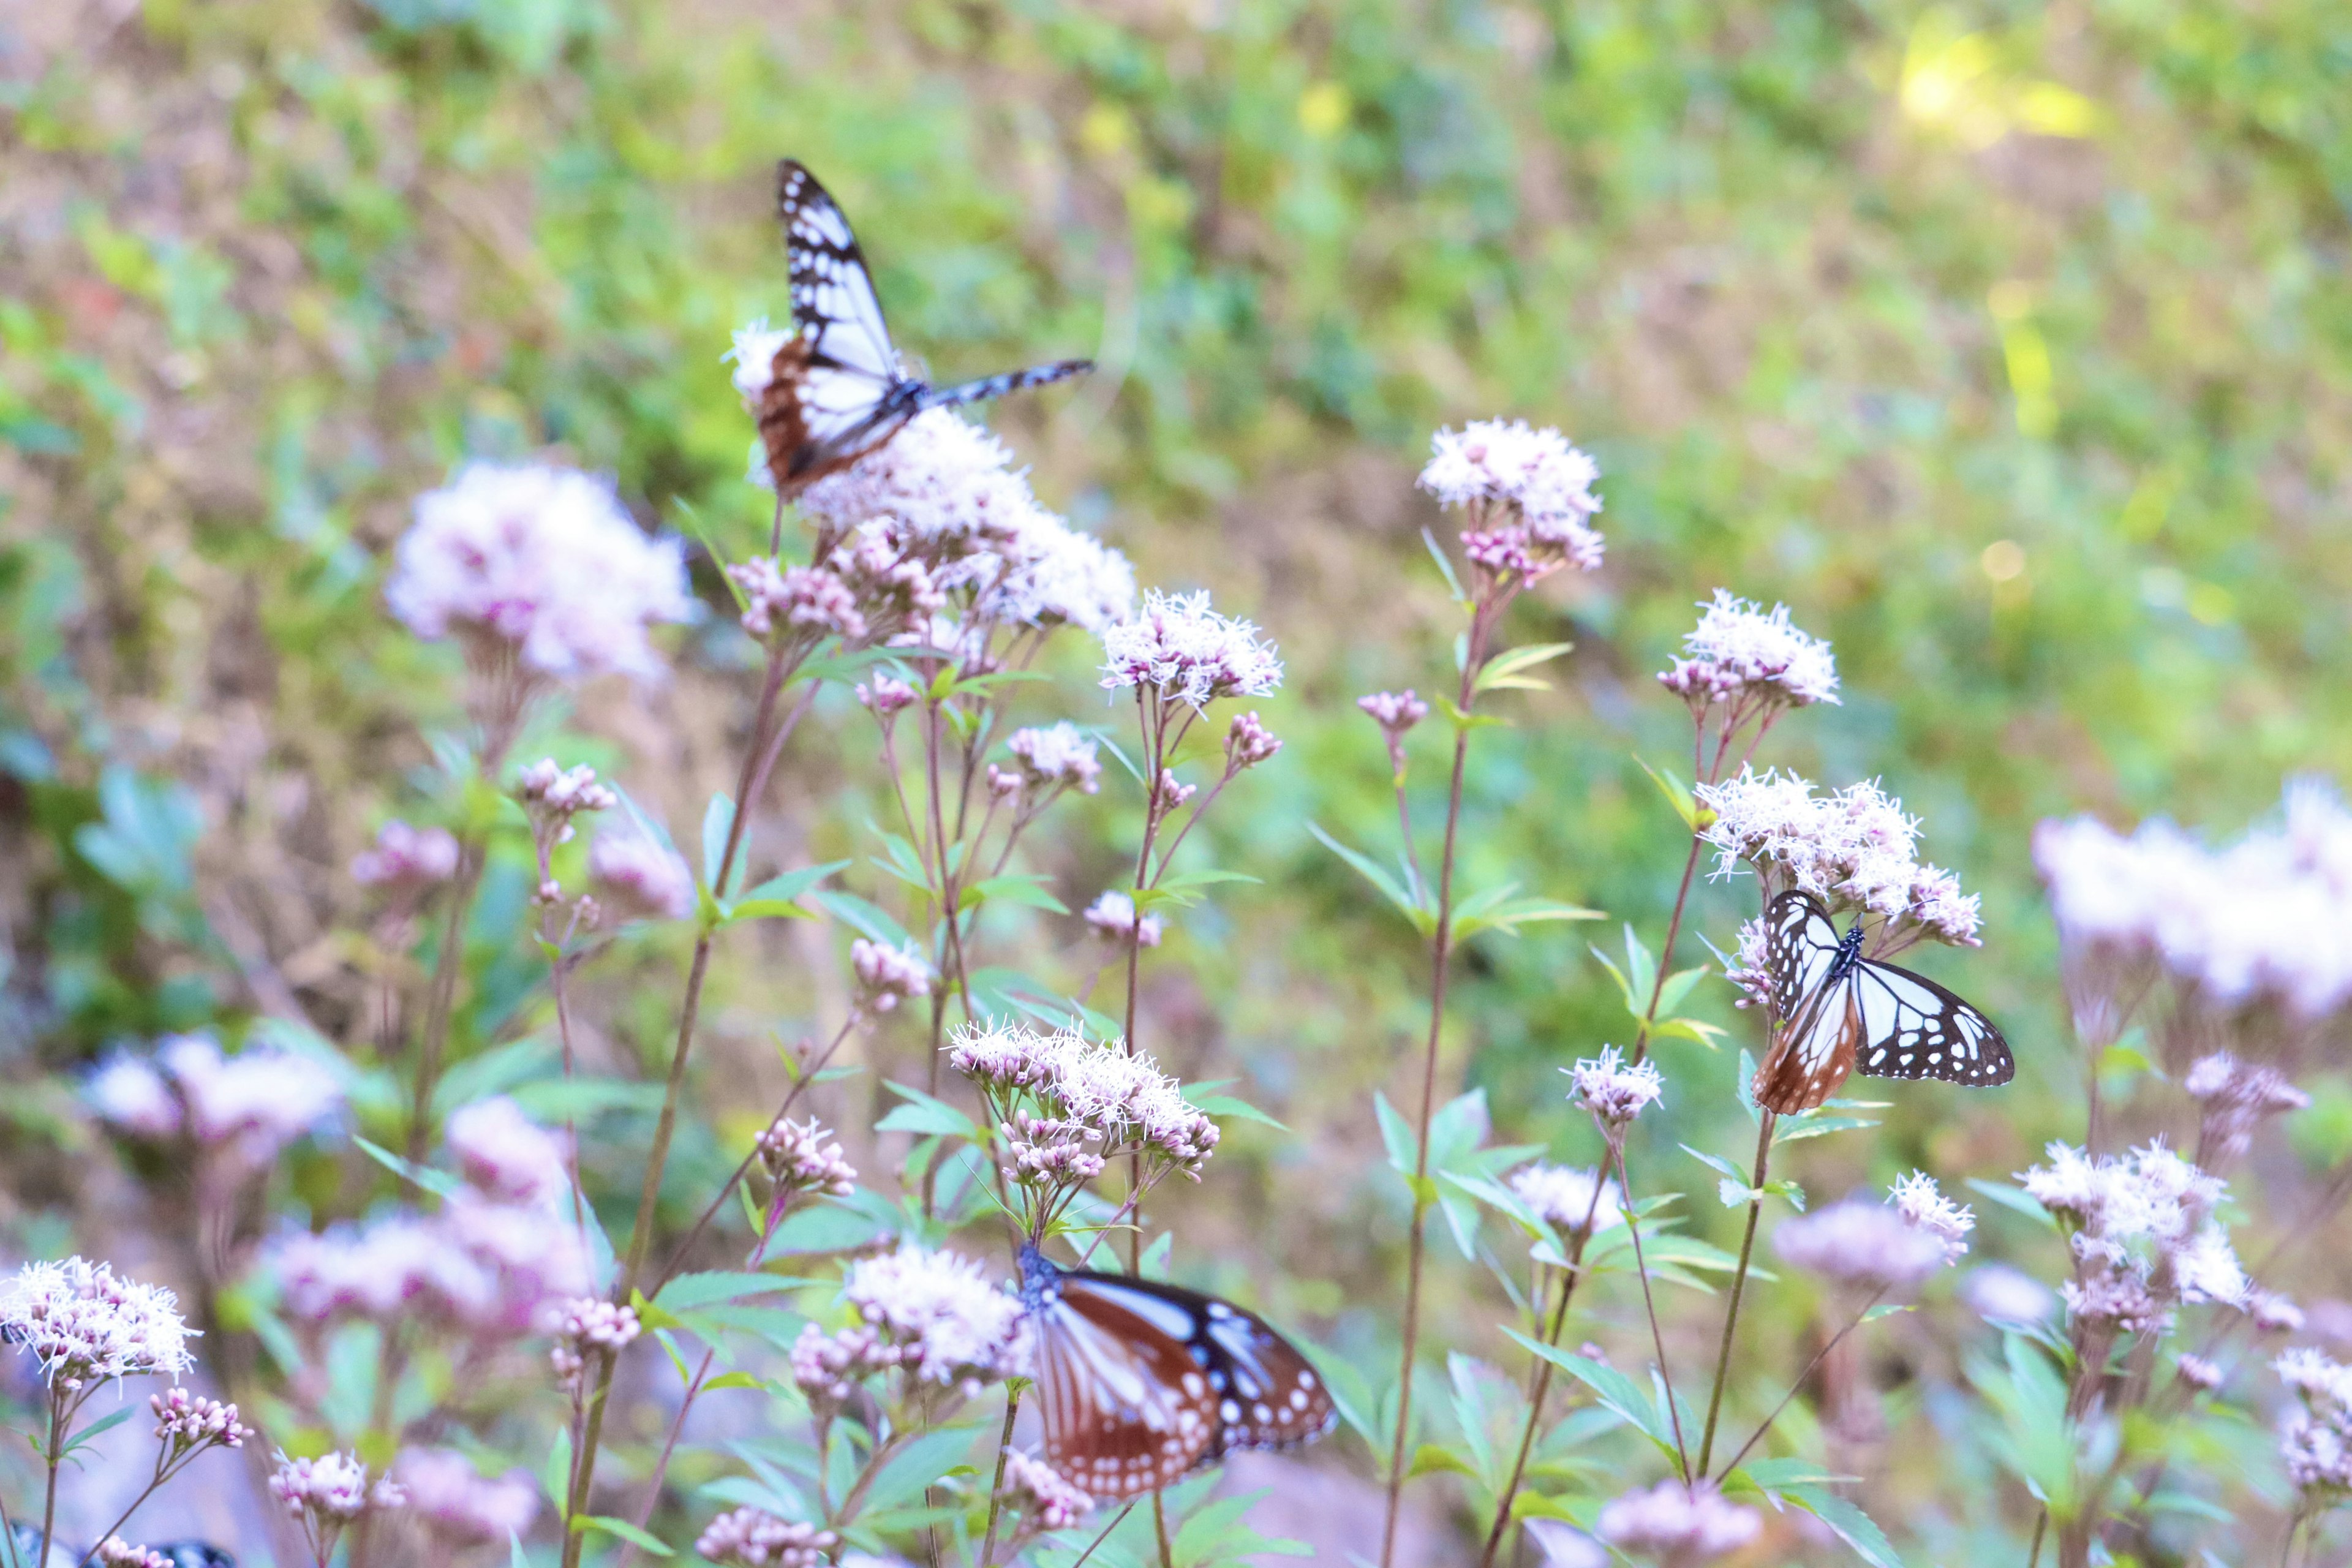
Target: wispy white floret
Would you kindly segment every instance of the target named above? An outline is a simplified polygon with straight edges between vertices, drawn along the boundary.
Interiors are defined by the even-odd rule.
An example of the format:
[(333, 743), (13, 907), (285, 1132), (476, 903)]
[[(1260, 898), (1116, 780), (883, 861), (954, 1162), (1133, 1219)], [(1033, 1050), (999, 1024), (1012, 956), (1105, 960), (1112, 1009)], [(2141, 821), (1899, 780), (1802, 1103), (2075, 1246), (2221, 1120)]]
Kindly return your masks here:
[(1603, 504), (1591, 489), (1600, 477), (1598, 464), (1554, 428), (1535, 429), (1523, 421), (1472, 421), (1459, 430), (1441, 429), (1432, 437), (1432, 455), (1416, 483), (1448, 507), (1465, 508), (1480, 502), (1514, 507), (1529, 525), (1563, 534), (1585, 530)]
[(546, 467), (474, 463), (460, 470), (449, 485), (417, 498), (415, 522), (400, 542), (385, 596), (394, 613), (419, 636), (434, 638), (462, 632), (510, 643), (523, 666), (544, 676), (572, 678), (618, 672), (646, 681), (663, 679), (667, 667), (646, 636), (652, 624), (688, 620), (693, 610), (677, 540), (646, 538), (621, 505), (609, 484), (576, 471)]
[(1916, 1171), (1895, 1182), (1890, 1192), (1890, 1200), (1906, 1222), (1940, 1240), (1945, 1247), (1945, 1263), (1955, 1263), (1969, 1250), (1966, 1239), (1975, 1224), (1971, 1208), (1953, 1203), (1942, 1194), (1934, 1179), (1923, 1172)]
[(208, 1035), (169, 1037), (158, 1047), (156, 1062), (176, 1087), (187, 1111), (188, 1129), (200, 1142), (235, 1144), (250, 1158), (263, 1161), (341, 1109), (346, 1099), (341, 1080), (329, 1068), (307, 1055), (255, 1045), (230, 1058)]
[(894, 437), (845, 469), (809, 486), (799, 498), (802, 510), (831, 531), (845, 532), (872, 520), (887, 518), (920, 539), (957, 542), (976, 549), (1010, 542), (1041, 509), (1013, 454), (993, 434), (949, 409), (930, 409), (916, 416)]
[(1007, 751), (1015, 758), (1025, 780), (1034, 788), (1074, 787), (1086, 794), (1097, 793), (1101, 770), (1097, 742), (1066, 720), (1048, 726), (1034, 726), (1016, 731), (1007, 742)]
[(1165, 701), (1181, 701), (1200, 710), (1219, 698), (1269, 695), (1280, 686), (1283, 671), (1275, 647), (1260, 639), (1257, 627), (1248, 622), (1226, 617), (1211, 609), (1207, 592), (1171, 595), (1154, 589), (1147, 593), (1139, 618), (1106, 629), (1102, 635), (1106, 658), (1100, 684), (1107, 689), (1149, 689)]
[(1595, 1523), (1598, 1536), (1627, 1553), (1650, 1559), (1669, 1568), (1697, 1568), (1754, 1542), (1762, 1531), (1763, 1518), (1758, 1510), (1727, 1501), (1711, 1487), (1689, 1488), (1670, 1479), (1650, 1489), (1629, 1491), (1603, 1506)]
[(1768, 886), (1801, 888), (1832, 906), (1859, 909), (1948, 942), (1974, 945), (1980, 919), (1977, 897), (1960, 894), (1956, 878), (1916, 858), (1918, 822), (1873, 781), (1822, 795), (1801, 775), (1744, 769), (1732, 779), (1696, 787), (1696, 797), (1714, 816), (1702, 836), (1718, 853), (1716, 876), (1728, 876), (1744, 862), (1768, 876)]
[(1563, 1071), (1571, 1078), (1570, 1101), (1586, 1109), (1603, 1122), (1619, 1126), (1634, 1119), (1647, 1106), (1663, 1097), (1663, 1077), (1654, 1062), (1627, 1063), (1616, 1047), (1605, 1047), (1600, 1058), (1582, 1059)]
[(1589, 1227), (1597, 1232), (1622, 1223), (1622, 1192), (1614, 1181), (1601, 1184), (1595, 1171), (1537, 1162), (1522, 1167), (1510, 1174), (1507, 1185), (1526, 1206), (1564, 1236), (1574, 1236)]
[(1768, 614), (1760, 606), (1717, 588), (1712, 601), (1702, 605), (1699, 624), (1684, 638), (1684, 655), (1658, 677), (1663, 685), (1694, 703), (1737, 702), (1751, 697), (1791, 707), (1838, 702), (1838, 680), (1831, 646), (1794, 626), (1786, 605), (1776, 605)]
[(921, 1379), (942, 1385), (978, 1384), (1019, 1371), (1024, 1346), (1019, 1299), (990, 1283), (981, 1264), (950, 1251), (929, 1251), (908, 1243), (897, 1252), (863, 1259), (850, 1267), (843, 1295), (866, 1322), (908, 1355), (910, 1364)]
[(194, 1365), (186, 1342), (190, 1336), (172, 1290), (116, 1276), (110, 1265), (75, 1257), (58, 1262), (34, 1262), (22, 1267), (0, 1300), (0, 1340), (36, 1358), (51, 1387), (82, 1388), (90, 1383), (156, 1373), (178, 1378)]
[(950, 1065), (997, 1098), (1023, 1092), (1035, 1098), (1047, 1116), (1071, 1119), (1093, 1133), (1108, 1149), (1134, 1145), (1161, 1156), (1187, 1173), (1198, 1173), (1221, 1137), (1213, 1121), (1185, 1100), (1180, 1082), (1160, 1071), (1148, 1053), (1131, 1053), (1068, 1030), (1042, 1034), (1020, 1023), (986, 1026), (967, 1026), (958, 1032), (948, 1053)]
[(772, 328), (766, 316), (761, 316), (733, 331), (731, 347), (722, 358), (722, 363), (732, 363), (731, 383), (747, 405), (753, 407), (772, 379), (774, 359), (777, 353), (796, 335), (793, 330)]

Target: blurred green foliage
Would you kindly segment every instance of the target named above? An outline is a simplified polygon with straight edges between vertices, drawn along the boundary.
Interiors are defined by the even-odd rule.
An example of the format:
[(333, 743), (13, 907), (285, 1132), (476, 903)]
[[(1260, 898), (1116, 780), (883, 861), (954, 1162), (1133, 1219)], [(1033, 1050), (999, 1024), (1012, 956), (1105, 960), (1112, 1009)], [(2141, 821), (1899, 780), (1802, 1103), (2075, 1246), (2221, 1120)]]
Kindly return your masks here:
[[(1134, 554), (1147, 582), (1209, 585), (1282, 643), (1291, 682), (1266, 714), (1290, 747), (1216, 823), (1216, 858), (1265, 879), (1187, 915), (1156, 1010), (1187, 1077), (1241, 1075), (1297, 1136), (1247, 1130), (1186, 1215), (1190, 1274), (1239, 1286), (1253, 1247), (1292, 1266), (1256, 1293), (1376, 1344), (1395, 1263), (1403, 1198), (1381, 1182), (1371, 1091), (1404, 1099), (1423, 976), (1413, 935), (1306, 831), (1309, 820), (1385, 856), (1394, 819), (1377, 739), (1350, 700), (1379, 686), (1445, 685), (1453, 621), (1419, 537), (1439, 519), (1409, 485), (1431, 426), (1498, 414), (1559, 425), (1603, 462), (1609, 567), (1520, 609), (1514, 636), (1579, 647), (1477, 750), (1463, 879), (1598, 906), (1658, 941), (1683, 840), (1633, 759), (1676, 765), (1683, 716), (1649, 681), (1712, 588), (1784, 601), (1838, 648), (1846, 700), (1785, 723), (1763, 753), (1834, 784), (1878, 774), (1926, 819), (1925, 850), (1985, 892), (1988, 944), (1940, 966), (2011, 1026), (2023, 1074), (2003, 1096), (1902, 1089), (1885, 1134), (1807, 1145), (1805, 1179), (1829, 1191), (1909, 1165), (2000, 1175), (2080, 1121), (2027, 842), (2038, 816), (2077, 809), (2235, 826), (2272, 803), (2283, 773), (2351, 764), (2352, 12), (2321, 1), (2100, 0), (2072, 5), (1396, 0), (738, 5), (620, 0), (148, 0), (118, 26), (71, 7), (0, 21), (0, 719), (9, 1048), (64, 1069), (111, 1040), (203, 1022), (252, 952), (305, 955), (357, 907), (341, 867), (432, 765), (414, 732), (457, 722), (451, 661), (388, 626), (375, 587), (408, 497), (461, 457), (556, 449), (614, 474), (643, 518), (741, 547), (765, 530), (765, 499), (741, 481), (750, 433), (719, 361), (731, 326), (786, 306), (767, 182), (780, 153), (809, 162), (856, 219), (900, 339), (949, 374), (1090, 351), (1093, 379), (1001, 411), (1045, 497)], [(1487, 1089), (1507, 1133), (1585, 1158), (1549, 1069), (1630, 1030), (1582, 926), (1484, 938), (1464, 957), (1447, 1072)], [(1671, 1118), (1635, 1141), (1635, 1179), (1667, 1170), (1677, 1142), (1738, 1149), (1733, 1053), (1670, 1041)], [(611, 759), (716, 738), (737, 645), (698, 635), (673, 727), (579, 718)], [(1053, 869), (1074, 909), (1113, 877), (1133, 804), (1109, 789)], [(657, 1051), (670, 993), (611, 997), (613, 1033)], [(790, 787), (854, 802), (860, 777), (820, 736)], [(488, 1045), (531, 978), (516, 969), (461, 1027)], [(1696, 929), (1727, 942), (1747, 889), (1703, 893)], [(1411, 788), (1424, 823), (1444, 784), (1424, 731)], [(680, 1203), (725, 1161), (682, 1160)], [(1718, 986), (1698, 1005), (1747, 1039)]]

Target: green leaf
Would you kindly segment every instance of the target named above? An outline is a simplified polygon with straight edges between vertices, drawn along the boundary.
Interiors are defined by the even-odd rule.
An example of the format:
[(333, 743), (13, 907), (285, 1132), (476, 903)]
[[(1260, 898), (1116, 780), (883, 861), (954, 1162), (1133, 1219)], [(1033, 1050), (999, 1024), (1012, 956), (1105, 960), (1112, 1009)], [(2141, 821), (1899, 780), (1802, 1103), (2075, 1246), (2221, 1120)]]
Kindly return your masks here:
[(1806, 1111), (1791, 1117), (1783, 1118), (1776, 1124), (1773, 1142), (1776, 1146), (1781, 1143), (1822, 1136), (1843, 1131), (1868, 1129), (1881, 1125), (1875, 1119), (1819, 1115), (1816, 1111)]
[(702, 886), (716, 899), (724, 901), (728, 890), (717, 881), (719, 864), (734, 825), (736, 805), (727, 795), (718, 792), (709, 801), (701, 826)]
[(1206, 1114), (1251, 1121), (1282, 1131), (1290, 1131), (1285, 1124), (1245, 1101), (1231, 1096), (1219, 1094), (1201, 1094), (1187, 1089), (1185, 1096), (1188, 1103)]
[(1418, 1166), (1418, 1137), (1412, 1126), (1386, 1099), (1384, 1094), (1375, 1091), (1375, 1109), (1390, 1164), (1397, 1173), (1411, 1177)]
[(1907, 1303), (1881, 1303), (1869, 1308), (1859, 1321), (1865, 1325), (1884, 1318), (1912, 1310), (1912, 1306)]
[(1421, 531), (1423, 539), (1444, 582), (1453, 599), (1459, 604), (1467, 605), (1468, 598), (1447, 555), (1430, 530), (1425, 527)]
[(984, 1144), (987, 1139), (979, 1125), (961, 1109), (915, 1089), (890, 1080), (886, 1085), (908, 1102), (893, 1109), (876, 1126), (877, 1131), (905, 1131), (925, 1136), (957, 1137), (976, 1144)]
[(1423, 902), (1408, 893), (1407, 889), (1373, 859), (1342, 844), (1311, 819), (1307, 825), (1310, 834), (1346, 862), (1375, 888), (1395, 909), (1403, 913), (1417, 931), (1425, 936), (1434, 931), (1434, 912)]
[(444, 1198), (451, 1197), (463, 1189), (464, 1182), (453, 1173), (417, 1164), (362, 1137), (354, 1135), (353, 1142), (368, 1156), (426, 1191)]
[(1687, 828), (1696, 834), (1705, 825), (1699, 820), (1704, 808), (1699, 805), (1691, 790), (1672, 771), (1654, 768), (1637, 755), (1634, 759), (1673, 808)]
[(1066, 915), (1071, 911), (1044, 887), (1049, 879), (1038, 874), (1011, 873), (983, 879), (964, 889), (959, 898), (959, 908), (966, 910), (991, 900), (1041, 909), (1053, 913)]
[(2058, 1228), (2057, 1218), (2038, 1201), (2020, 1188), (2003, 1184), (1971, 1178), (1964, 1182), (1968, 1187), (1989, 1201), (2023, 1215), (2054, 1230)]
[(569, 1429), (559, 1428), (541, 1472), (541, 1480), (546, 1494), (560, 1515), (568, 1508), (568, 1486), (573, 1460), (573, 1449)]
[(1465, 732), (1489, 727), (1507, 727), (1507, 721), (1497, 716), (1467, 712), (1456, 704), (1452, 698), (1441, 694), (1436, 700), (1436, 705), (1458, 732)]
[[(831, 876), (849, 867), (853, 862), (843, 859), (774, 876), (746, 890), (740, 899), (724, 911), (728, 919), (760, 918), (772, 914), (796, 918), (808, 918), (810, 911), (801, 905), (802, 897)], [(772, 910), (756, 907), (770, 904), (782, 906)]]
[(646, 1531), (625, 1520), (610, 1516), (584, 1516), (574, 1521), (572, 1528), (576, 1531), (594, 1531), (611, 1534), (630, 1542), (642, 1550), (665, 1558), (676, 1555), (673, 1549)]
[(1492, 929), (1517, 937), (1522, 925), (1606, 918), (1603, 911), (1579, 907), (1556, 900), (1532, 897), (1498, 900), (1486, 907), (1471, 911), (1468, 900), (1458, 906), (1454, 929), (1457, 938), (1466, 938)]
[(1857, 1505), (1822, 1486), (1811, 1483), (1790, 1483), (1780, 1488), (1780, 1494), (1818, 1518), (1873, 1568), (1903, 1568), (1900, 1558), (1881, 1529)]
[(797, 1278), (761, 1273), (715, 1271), (682, 1274), (665, 1283), (652, 1300), (656, 1307), (675, 1313), (692, 1309), (800, 1288), (810, 1282)]
[(868, 939), (898, 949), (919, 948), (905, 930), (886, 912), (866, 900), (845, 891), (824, 889), (812, 892), (803, 900)]
[(1549, 689), (1549, 682), (1528, 676), (1523, 672), (1573, 650), (1574, 644), (1568, 641), (1528, 646), (1497, 654), (1482, 668), (1474, 684), (1474, 691), (1482, 692), (1492, 689)]
[(1506, 1326), (1505, 1332), (1530, 1352), (1559, 1368), (1590, 1388), (1601, 1404), (1647, 1436), (1670, 1458), (1677, 1453), (1671, 1426), (1664, 1419), (1655, 1403), (1622, 1373), (1604, 1364), (1538, 1342)]

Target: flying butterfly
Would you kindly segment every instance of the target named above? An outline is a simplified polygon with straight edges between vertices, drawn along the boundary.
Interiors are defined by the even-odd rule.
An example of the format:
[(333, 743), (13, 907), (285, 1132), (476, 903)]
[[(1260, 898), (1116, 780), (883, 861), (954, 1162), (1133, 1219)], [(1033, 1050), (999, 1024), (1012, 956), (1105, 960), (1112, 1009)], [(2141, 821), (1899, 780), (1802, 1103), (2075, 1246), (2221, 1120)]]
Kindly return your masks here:
[(1133, 1276), (1064, 1269), (1032, 1246), (1022, 1249), (1023, 1298), (1035, 1337), (1046, 1463), (1065, 1479), (1103, 1501), (1154, 1491), (1237, 1448), (1286, 1448), (1324, 1436), (1336, 1422), (1336, 1407), (1322, 1381), (1298, 1349), (1251, 1312), (1192, 1290)]
[(860, 247), (842, 210), (804, 166), (787, 159), (778, 168), (778, 211), (787, 247), (795, 336), (776, 349), (756, 415), (771, 475), (781, 490), (793, 491), (849, 465), (886, 443), (914, 416), (927, 409), (992, 399), (1013, 391), (1055, 382), (1091, 369), (1091, 360), (1068, 360), (937, 388), (905, 374)]
[(2004, 1085), (2014, 1076), (2014, 1059), (1998, 1027), (1978, 1009), (1937, 984), (1903, 968), (1863, 957), (1863, 921), (1840, 934), (1820, 900), (1800, 889), (1776, 895), (1767, 909), (1764, 966), (1770, 983), (1774, 1044), (1753, 1082), (1754, 1098), (1764, 1107), (1782, 1115), (1811, 1109), (1825, 1101), (1852, 1071), (1892, 1079), (1937, 1079), (1973, 1088)]

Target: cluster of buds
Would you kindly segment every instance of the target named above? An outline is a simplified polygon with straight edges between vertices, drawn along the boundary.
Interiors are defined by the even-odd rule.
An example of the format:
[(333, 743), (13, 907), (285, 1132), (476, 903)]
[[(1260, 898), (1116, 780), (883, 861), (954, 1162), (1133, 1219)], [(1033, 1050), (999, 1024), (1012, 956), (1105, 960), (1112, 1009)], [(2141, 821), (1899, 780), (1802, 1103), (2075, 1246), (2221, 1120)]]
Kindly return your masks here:
[(581, 1391), (590, 1354), (617, 1354), (642, 1333), (642, 1324), (633, 1307), (585, 1296), (562, 1304), (552, 1315), (555, 1343), (550, 1354), (558, 1386), (566, 1394), (577, 1395)]
[(2182, 1089), (2201, 1108), (2200, 1156), (2240, 1158), (2251, 1149), (2254, 1131), (2268, 1119), (2310, 1106), (2312, 1098), (2274, 1068), (2243, 1062), (2226, 1052), (2216, 1052), (2197, 1061), (2182, 1079)]
[(1787, 606), (1776, 605), (1769, 613), (1719, 588), (1711, 603), (1703, 604), (1700, 622), (1685, 638), (1684, 655), (1657, 677), (1665, 689), (1684, 698), (1696, 715), (1722, 708), (1725, 731), (1735, 731), (1752, 719), (1771, 717), (1782, 709), (1838, 702), (1835, 665), (1830, 645), (1792, 626)]
[(877, 674), (871, 682), (860, 682), (855, 688), (856, 700), (887, 727), (898, 714), (919, 700), (917, 690), (910, 683), (894, 677)]
[(782, 1117), (757, 1136), (756, 1153), (761, 1168), (771, 1180), (778, 1201), (789, 1194), (818, 1193), (845, 1197), (852, 1194), (858, 1172), (844, 1159), (842, 1144), (826, 1137), (826, 1131), (814, 1117), (803, 1123)]
[(1427, 716), (1430, 706), (1411, 689), (1402, 691), (1375, 693), (1360, 698), (1356, 705), (1380, 726), (1396, 779), (1402, 779), (1406, 770), (1403, 737)]
[(158, 1551), (129, 1542), (118, 1536), (110, 1536), (94, 1549), (89, 1560), (100, 1568), (173, 1568), (172, 1561)]
[(856, 595), (839, 574), (825, 566), (793, 565), (780, 569), (775, 560), (761, 556), (727, 567), (727, 575), (740, 592), (743, 606), (740, 621), (745, 632), (765, 643), (772, 637), (820, 638), (832, 634), (852, 642), (866, 637), (868, 628)]
[(1599, 1058), (1583, 1059), (1563, 1071), (1571, 1079), (1570, 1101), (1591, 1111), (1606, 1135), (1613, 1138), (1648, 1105), (1663, 1098), (1663, 1079), (1656, 1066), (1652, 1062), (1626, 1063), (1616, 1047), (1606, 1047)]
[(164, 1447), (163, 1463), (169, 1467), (195, 1453), (216, 1447), (239, 1447), (254, 1431), (240, 1423), (238, 1406), (194, 1394), (184, 1388), (175, 1386), (166, 1394), (151, 1396), (151, 1408), (157, 1420), (155, 1435)]
[(2273, 1372), (2297, 1395), (2301, 1407), (2287, 1417), (2281, 1429), (2280, 1448), (2288, 1477), (2301, 1493), (2305, 1512), (2335, 1505), (2352, 1494), (2352, 1368), (2336, 1363), (2314, 1348), (2304, 1347), (2287, 1352), (2273, 1362)]
[(1033, 726), (1017, 731), (1007, 742), (1006, 749), (1016, 763), (1010, 776), (1015, 784), (1035, 795), (1049, 795), (1072, 787), (1087, 795), (1097, 793), (1101, 771), (1097, 742), (1066, 721), (1050, 726)]
[(720, 1515), (707, 1527), (696, 1542), (697, 1554), (725, 1568), (822, 1568), (839, 1541), (835, 1532), (807, 1522), (785, 1521), (747, 1505)]
[(858, 984), (860, 1007), (876, 1014), (892, 1011), (903, 1001), (911, 1001), (929, 994), (934, 982), (930, 967), (910, 948), (894, 947), (860, 938), (852, 942), (851, 963)]
[(301, 1529), (318, 1562), (325, 1563), (333, 1557), (336, 1542), (346, 1529), (367, 1514), (405, 1506), (405, 1490), (389, 1478), (370, 1483), (368, 1467), (353, 1454), (336, 1452), (316, 1458), (291, 1458), (281, 1451), (268, 1486), (270, 1495)]
[(1283, 742), (1265, 727), (1255, 710), (1236, 716), (1230, 724), (1224, 742), (1227, 777), (1265, 762), (1280, 751)]
[(876, 1329), (862, 1323), (829, 1333), (813, 1323), (805, 1326), (791, 1349), (790, 1363), (794, 1384), (822, 1420), (848, 1401), (857, 1384), (877, 1373), (897, 1370), (907, 1361), (909, 1352), (887, 1341)]
[(1197, 793), (1198, 786), (1184, 784), (1178, 779), (1172, 770), (1163, 769), (1158, 778), (1151, 807), (1159, 816), (1165, 816), (1181, 807)]
[(1096, 1507), (1094, 1497), (1059, 1477), (1048, 1465), (1021, 1450), (1012, 1448), (1005, 1456), (1004, 1488), (1009, 1504), (1024, 1513), (1024, 1534), (1067, 1529), (1082, 1521)]
[[(541, 906), (555, 906), (564, 901), (563, 890), (553, 876), (551, 859), (553, 849), (575, 837), (574, 818), (582, 815), (609, 810), (619, 803), (615, 792), (598, 782), (594, 770), (584, 763), (566, 770), (550, 757), (524, 767), (518, 779), (515, 794), (530, 822), (541, 879), (533, 898)], [(576, 912), (580, 923), (593, 925), (598, 914), (593, 901), (583, 897)]]
[(1078, 1185), (1097, 1176), (1107, 1165), (1101, 1151), (1102, 1131), (1073, 1119), (1034, 1116), (1025, 1110), (1018, 1110), (1000, 1128), (1010, 1157), (1003, 1169), (1012, 1180), (1027, 1186), (1063, 1187)]
[(1459, 431), (1441, 430), (1433, 437), (1432, 456), (1417, 484), (1448, 507), (1463, 509), (1473, 525), (1460, 536), (1472, 563), (1496, 581), (1524, 585), (1565, 567), (1591, 572), (1601, 564), (1604, 542), (1590, 523), (1602, 505), (1591, 489), (1599, 476), (1598, 465), (1555, 429), (1533, 429), (1522, 421), (1476, 421)]
[(887, 520), (877, 519), (861, 525), (847, 546), (835, 555), (841, 578), (856, 595), (868, 622), (896, 626), (926, 625), (950, 603), (926, 563), (908, 549), (909, 544)]

